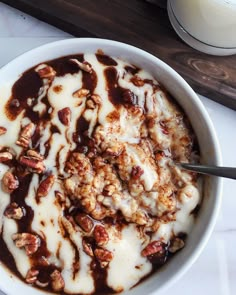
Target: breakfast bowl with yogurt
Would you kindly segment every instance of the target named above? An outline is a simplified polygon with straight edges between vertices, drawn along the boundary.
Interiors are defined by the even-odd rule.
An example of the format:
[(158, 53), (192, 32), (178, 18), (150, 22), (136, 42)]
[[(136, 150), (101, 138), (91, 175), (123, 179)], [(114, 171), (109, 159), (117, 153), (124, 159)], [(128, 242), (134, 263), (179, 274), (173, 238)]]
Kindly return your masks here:
[(207, 164), (220, 164), (220, 153), (212, 124), (203, 106), (193, 91), (179, 75), (157, 58), (137, 48), (110, 40), (92, 39), (69, 39), (42, 46), (19, 57), (0, 70), (0, 179), (1, 183), (0, 214), (0, 273), (1, 277), (0, 288), (8, 294), (22, 293), (27, 294), (111, 294), (118, 293), (139, 295), (145, 293), (150, 294), (162, 289), (178, 278), (197, 258), (210, 235), (219, 209), (221, 184), (220, 179), (212, 177), (204, 178), (176, 166), (176, 162), (203, 162)]

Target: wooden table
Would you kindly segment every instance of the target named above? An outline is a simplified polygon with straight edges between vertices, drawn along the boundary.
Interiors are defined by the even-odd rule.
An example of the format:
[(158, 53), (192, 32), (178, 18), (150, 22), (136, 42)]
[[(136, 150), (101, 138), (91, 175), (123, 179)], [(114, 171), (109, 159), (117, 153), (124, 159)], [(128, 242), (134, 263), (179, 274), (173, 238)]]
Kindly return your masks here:
[(111, 39), (128, 43), (143, 49), (153, 54), (163, 60), (172, 67), (199, 93), (236, 110), (236, 56), (220, 57), (212, 56), (196, 51), (184, 43), (176, 34), (172, 28), (168, 18), (166, 9), (162, 8), (143, 0), (43, 0), (3, 0), (2, 2), (6, 3), (74, 35), (78, 37), (98, 37)]

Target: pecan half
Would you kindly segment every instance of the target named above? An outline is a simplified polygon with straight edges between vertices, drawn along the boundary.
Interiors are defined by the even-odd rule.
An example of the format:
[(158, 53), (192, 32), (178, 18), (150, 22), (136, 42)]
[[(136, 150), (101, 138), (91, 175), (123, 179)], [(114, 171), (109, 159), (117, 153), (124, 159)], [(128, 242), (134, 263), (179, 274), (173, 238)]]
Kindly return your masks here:
[(38, 236), (32, 234), (26, 233), (16, 233), (18, 234), (13, 234), (12, 237), (13, 241), (14, 241), (17, 248), (23, 248), (24, 246), (27, 255), (29, 256), (35, 253), (38, 249), (40, 245), (40, 240)]
[(39, 65), (35, 70), (38, 74), (39, 74), (40, 78), (44, 79), (44, 78), (49, 80), (52, 81), (56, 74), (56, 72), (51, 66), (44, 64)]
[(88, 243), (90, 242), (84, 239), (86, 238), (83, 238), (82, 243), (83, 249), (86, 254), (92, 257), (94, 256), (92, 247), (90, 243)]
[(58, 117), (61, 123), (66, 126), (69, 126), (71, 119), (71, 111), (69, 107), (65, 107), (67, 108), (64, 108), (58, 111)]
[(76, 91), (73, 93), (73, 97), (78, 98), (86, 97), (90, 92), (89, 90), (84, 88), (80, 88), (80, 89)]
[(134, 179), (139, 179), (144, 172), (144, 170), (139, 166), (133, 166), (131, 173), (131, 177)]
[(43, 161), (38, 159), (34, 157), (28, 156), (21, 156), (19, 160), (19, 163), (27, 168), (30, 172), (34, 172), (40, 174), (44, 172), (45, 170), (46, 169)]
[(79, 68), (84, 71), (90, 73), (92, 72), (92, 67), (89, 63), (85, 61), (81, 62), (79, 60), (75, 59), (70, 59), (70, 61), (77, 65), (78, 65)]
[(94, 237), (96, 242), (99, 246), (103, 246), (107, 244), (109, 240), (109, 236), (105, 228), (101, 225), (96, 225), (94, 229)]
[(47, 196), (55, 181), (55, 177), (54, 175), (50, 175), (44, 179), (39, 185), (37, 192), (37, 197), (43, 197)]
[(29, 157), (42, 161), (44, 160), (44, 156), (43, 156), (34, 150), (27, 150), (26, 155)]
[(50, 276), (52, 280), (51, 283), (52, 289), (55, 291), (62, 291), (64, 289), (65, 285), (64, 280), (62, 276), (60, 271), (56, 270), (54, 270), (52, 274)]
[(17, 177), (13, 175), (10, 171), (8, 171), (3, 175), (2, 182), (2, 187), (3, 191), (7, 193), (11, 193), (16, 189), (19, 187), (19, 182)]
[(94, 225), (92, 220), (87, 214), (83, 213), (80, 213), (76, 215), (75, 218), (76, 223), (86, 232), (90, 232), (92, 229)]
[(10, 219), (14, 219), (19, 220), (24, 216), (24, 212), (23, 209), (16, 203), (14, 202), (10, 204), (6, 209), (4, 213), (5, 216)]
[(151, 255), (155, 254), (159, 252), (162, 252), (163, 250), (163, 243), (160, 241), (154, 241), (150, 243), (142, 250), (141, 255), (145, 257)]
[(38, 274), (39, 274), (39, 271), (34, 269), (32, 269), (28, 270), (28, 271), (25, 279), (28, 284), (32, 284), (36, 282)]
[(108, 250), (104, 249), (97, 249), (99, 248), (95, 249), (94, 253), (96, 257), (100, 264), (101, 268), (105, 268), (109, 263), (112, 259), (113, 257), (113, 253)]
[(13, 159), (13, 155), (9, 152), (0, 152), (0, 163), (2, 163)]
[(2, 135), (6, 133), (7, 131), (8, 130), (4, 127), (0, 126), (0, 135)]
[(32, 122), (28, 124), (24, 127), (22, 129), (20, 133), (20, 135), (17, 141), (16, 140), (16, 144), (25, 148), (27, 148), (29, 145), (30, 140), (34, 132), (35, 127), (35, 123), (34, 125)]

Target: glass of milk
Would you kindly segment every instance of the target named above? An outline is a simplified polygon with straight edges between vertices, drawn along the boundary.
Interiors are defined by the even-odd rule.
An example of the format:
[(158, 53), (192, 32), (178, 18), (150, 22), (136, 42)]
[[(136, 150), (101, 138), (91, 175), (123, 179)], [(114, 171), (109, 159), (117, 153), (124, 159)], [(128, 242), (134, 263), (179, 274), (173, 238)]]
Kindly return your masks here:
[(236, 53), (236, 0), (168, 0), (168, 12), (171, 23), (179, 36), (187, 43), (191, 46), (203, 52), (215, 55), (228, 55)]

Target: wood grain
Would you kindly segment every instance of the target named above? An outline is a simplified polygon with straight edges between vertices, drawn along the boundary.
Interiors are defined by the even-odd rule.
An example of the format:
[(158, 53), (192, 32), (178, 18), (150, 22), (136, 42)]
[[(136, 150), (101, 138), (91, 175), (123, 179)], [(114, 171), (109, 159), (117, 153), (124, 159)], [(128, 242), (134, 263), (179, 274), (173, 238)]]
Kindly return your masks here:
[(97, 37), (111, 39), (128, 43), (143, 49), (153, 54), (163, 60), (172, 67), (193, 87), (195, 91), (229, 107), (236, 110), (236, 56), (220, 57), (212, 56), (196, 51), (184, 43), (175, 33), (170, 24), (166, 10), (142, 0), (128, 0), (128, 1), (116, 0), (42, 0), (3, 0), (1, 1), (32, 15), (39, 19), (56, 26), (78, 37)]

